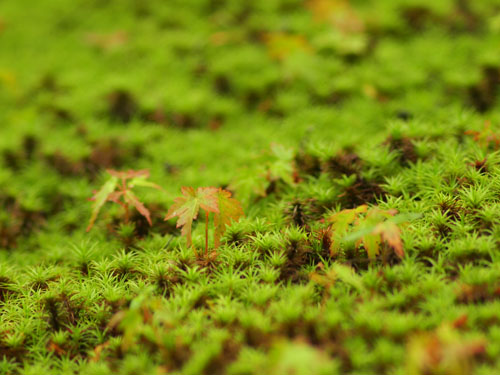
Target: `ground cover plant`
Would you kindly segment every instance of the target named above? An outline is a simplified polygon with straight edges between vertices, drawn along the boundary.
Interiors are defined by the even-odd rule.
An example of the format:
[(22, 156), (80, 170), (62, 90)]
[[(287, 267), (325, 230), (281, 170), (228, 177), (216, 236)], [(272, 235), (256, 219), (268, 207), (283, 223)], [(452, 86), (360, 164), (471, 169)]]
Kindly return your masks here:
[(0, 374), (286, 374), (412, 374), (490, 375), (500, 373), (500, 1), (451, 0), (373, 1), (341, 0), (166, 0), (75, 0), (3, 0), (0, 11)]

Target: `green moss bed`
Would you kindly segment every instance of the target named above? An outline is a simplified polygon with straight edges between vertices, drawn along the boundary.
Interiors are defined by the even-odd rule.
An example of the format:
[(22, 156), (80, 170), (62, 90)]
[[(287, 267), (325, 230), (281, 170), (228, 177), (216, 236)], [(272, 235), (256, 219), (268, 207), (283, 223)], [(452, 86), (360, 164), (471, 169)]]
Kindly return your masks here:
[[(131, 374), (331, 375), (340, 374), (441, 375), (500, 374), (500, 0), (488, 0), (4, 0), (0, 2), (0, 374)], [(228, 227), (218, 248), (213, 245), (213, 228), (209, 226), (209, 254), (205, 256), (205, 220), (195, 220), (191, 248), (173, 220), (162, 220), (183, 186), (225, 188), (241, 203), (246, 216)], [(150, 179), (164, 190), (137, 187), (136, 194), (151, 212), (152, 227), (136, 210), (125, 223), (121, 206), (105, 204), (92, 230), (86, 232), (92, 209), (91, 196), (109, 179), (106, 170), (150, 170)], [(389, 241), (381, 241), (375, 253), (368, 256), (369, 244), (353, 240), (367, 234), (351, 223), (345, 236), (333, 232), (329, 222), (337, 212), (362, 206), (398, 214), (386, 221), (399, 229), (404, 255), (398, 255)]]

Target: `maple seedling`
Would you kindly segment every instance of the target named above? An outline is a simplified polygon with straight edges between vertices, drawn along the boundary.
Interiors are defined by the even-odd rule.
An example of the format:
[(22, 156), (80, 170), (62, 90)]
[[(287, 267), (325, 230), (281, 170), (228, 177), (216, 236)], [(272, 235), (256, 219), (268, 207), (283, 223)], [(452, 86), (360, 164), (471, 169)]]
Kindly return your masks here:
[(173, 204), (167, 213), (165, 221), (178, 216), (177, 227), (182, 227), (181, 234), (185, 236), (187, 241), (187, 246), (192, 246), (192, 222), (197, 218), (200, 208), (204, 210), (205, 214), (205, 256), (208, 256), (208, 236), (209, 216), (210, 212), (214, 214), (214, 247), (217, 248), (220, 244), (220, 240), (226, 229), (226, 227), (231, 225), (232, 221), (237, 221), (244, 215), (241, 205), (236, 199), (232, 198), (230, 192), (219, 188), (211, 187), (200, 187), (195, 190), (193, 187), (181, 187), (182, 196), (175, 199)]
[[(386, 243), (396, 254), (400, 258), (404, 257), (404, 251), (401, 236), (401, 230), (398, 225), (412, 219), (416, 215), (397, 215), (397, 210), (383, 210), (377, 207), (373, 207), (369, 209), (367, 205), (362, 205), (352, 209), (346, 209), (339, 212), (329, 218), (331, 224), (330, 228), (332, 236), (330, 251), (333, 256), (339, 249), (339, 239), (342, 238), (347, 241), (355, 241), (356, 248), (358, 249), (362, 246), (365, 250), (369, 258), (373, 260), (380, 252), (382, 243)], [(351, 229), (355, 230), (348, 234)]]
[(152, 225), (150, 212), (132, 191), (136, 186), (153, 188), (161, 190), (160, 186), (146, 180), (149, 176), (149, 171), (145, 170), (134, 171), (136, 170), (118, 171), (109, 169), (105, 171), (111, 176), (98, 191), (94, 192), (93, 197), (89, 200), (93, 201), (92, 212), (89, 224), (87, 228), (87, 232), (91, 230), (96, 220), (101, 209), (106, 202), (113, 202), (124, 208), (124, 223), (128, 225), (130, 218), (130, 213), (132, 206), (146, 219), (150, 226)]

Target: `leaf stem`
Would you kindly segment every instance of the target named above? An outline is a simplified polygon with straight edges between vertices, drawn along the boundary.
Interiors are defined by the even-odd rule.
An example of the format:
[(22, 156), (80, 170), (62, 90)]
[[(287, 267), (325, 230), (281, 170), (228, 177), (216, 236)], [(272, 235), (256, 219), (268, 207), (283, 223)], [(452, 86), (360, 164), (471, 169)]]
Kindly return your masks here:
[(127, 206), (126, 204), (123, 206), (125, 210), (124, 224), (129, 224), (130, 216), (128, 204)]
[(130, 215), (129, 208), (127, 203), (125, 199), (125, 197), (127, 190), (126, 178), (122, 178), (121, 181), (122, 185), (121, 190), (122, 188), (122, 198), (124, 201), (124, 206), (125, 212), (124, 223), (127, 224), (129, 223)]
[(205, 256), (207, 259), (208, 255), (208, 227), (209, 223), (208, 221), (209, 213), (207, 212), (205, 212), (206, 216), (205, 229)]

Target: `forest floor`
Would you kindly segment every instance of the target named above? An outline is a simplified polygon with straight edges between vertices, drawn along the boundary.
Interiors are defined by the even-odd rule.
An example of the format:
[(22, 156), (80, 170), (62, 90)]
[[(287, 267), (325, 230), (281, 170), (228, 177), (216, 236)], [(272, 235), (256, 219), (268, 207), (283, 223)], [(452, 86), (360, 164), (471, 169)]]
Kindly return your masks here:
[[(168, 0), (0, 0), (0, 374), (134, 374), (329, 375), (333, 374), (448, 375), (492, 375), (500, 372), (500, 0), (370, 0)], [(164, 220), (172, 205), (182, 203), (181, 187), (193, 187), (192, 196), (208, 191), (233, 195), (226, 225), (217, 226), (223, 208), (206, 220), (203, 209), (192, 225), (192, 245), (186, 227), (177, 229), (175, 219)], [(125, 194), (125, 205), (91, 199), (94, 193), (118, 186), (112, 171), (149, 171), (149, 179), (138, 178), (128, 185), (144, 206)], [(88, 229), (92, 212), (101, 209), (92, 228)], [(200, 208), (214, 211), (208, 196)]]

